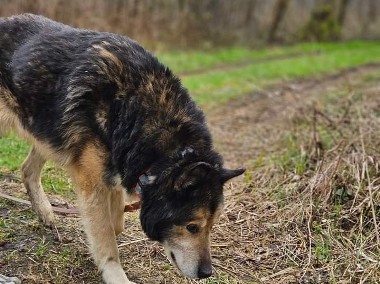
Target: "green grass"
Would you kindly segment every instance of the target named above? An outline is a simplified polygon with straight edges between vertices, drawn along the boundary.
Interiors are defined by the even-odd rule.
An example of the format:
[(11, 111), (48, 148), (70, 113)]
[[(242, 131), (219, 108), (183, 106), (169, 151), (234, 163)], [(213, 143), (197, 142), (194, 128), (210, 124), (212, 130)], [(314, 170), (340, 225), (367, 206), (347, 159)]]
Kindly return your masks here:
[[(29, 151), (30, 146), (24, 141), (20, 139), (12, 132), (6, 136), (0, 138), (0, 172), (12, 172), (17, 177), (21, 178), (21, 171), (20, 173), (21, 166)], [(63, 170), (59, 168), (51, 162), (47, 162), (42, 171), (42, 184), (45, 190), (50, 193), (60, 194), (71, 199), (74, 197), (73, 187)]]
[(202, 51), (176, 51), (156, 54), (159, 59), (177, 74), (185, 73), (192, 73), (201, 70), (213, 68), (223, 65), (233, 64), (245, 62), (250, 62), (254, 63), (257, 60), (272, 58), (276, 56), (282, 56), (299, 54), (303, 53), (318, 52), (325, 53), (343, 50), (365, 49), (368, 47), (378, 46), (378, 43), (368, 42), (349, 42), (345, 43), (307, 43), (290, 46), (280, 47), (271, 47), (264, 49), (253, 50), (246, 48), (235, 48), (214, 50)]
[(376, 43), (357, 43), (344, 45), (340, 44), (335, 48), (328, 44), (324, 53), (317, 56), (304, 55), (299, 57), (252, 64), (241, 68), (204, 73), (199, 75), (187, 76), (183, 78), (184, 85), (189, 89), (190, 93), (194, 96), (195, 100), (203, 106), (214, 106), (241, 95), (254, 92), (254, 91), (282, 80), (286, 80), (298, 78), (306, 78), (314, 76), (338, 71), (343, 69), (374, 62), (380, 62), (380, 46)]
[(293, 48), (274, 48), (259, 50), (253, 50), (241, 48), (233, 48), (231, 49), (223, 49), (211, 52), (211, 51), (204, 52), (200, 51), (186, 52), (175, 52), (163, 54), (159, 54), (158, 56), (161, 61), (168, 66), (175, 72), (180, 74), (183, 73), (195, 72), (198, 70), (202, 70), (222, 65), (249, 61), (287, 54), (297, 52), (297, 49)]
[(29, 147), (27, 143), (19, 139), (12, 133), (4, 137), (0, 137), (0, 171), (15, 171), (19, 169), (23, 161), (27, 156), (29, 149)]

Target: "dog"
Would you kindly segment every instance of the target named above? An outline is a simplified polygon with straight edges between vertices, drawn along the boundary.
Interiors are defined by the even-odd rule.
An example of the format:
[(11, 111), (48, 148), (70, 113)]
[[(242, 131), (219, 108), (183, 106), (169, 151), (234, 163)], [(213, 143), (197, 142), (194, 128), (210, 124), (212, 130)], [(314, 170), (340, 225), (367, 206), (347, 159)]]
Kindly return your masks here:
[(74, 28), (37, 15), (24, 14), (0, 19), (0, 128), (3, 133), (12, 129), (21, 137), (30, 142), (32, 146), (29, 154), (22, 166), (22, 177), (34, 210), (45, 226), (54, 226), (54, 217), (51, 205), (43, 191), (40, 180), (41, 170), (46, 160), (51, 160), (65, 169), (75, 185), (81, 216), (93, 259), (101, 272), (104, 283), (133, 283), (128, 279), (121, 266), (115, 237), (124, 230), (124, 214), (125, 198), (141, 200), (140, 220), (142, 228), (148, 237), (162, 244), (170, 262), (186, 276), (192, 278), (205, 278), (213, 275), (210, 252), (210, 229), (217, 221), (223, 209), (223, 186), (226, 181), (243, 173), (244, 169), (224, 169), (222, 157), (213, 149), (211, 136), (203, 113), (191, 98), (177, 77), (155, 57), (134, 41), (127, 37), (114, 34)]

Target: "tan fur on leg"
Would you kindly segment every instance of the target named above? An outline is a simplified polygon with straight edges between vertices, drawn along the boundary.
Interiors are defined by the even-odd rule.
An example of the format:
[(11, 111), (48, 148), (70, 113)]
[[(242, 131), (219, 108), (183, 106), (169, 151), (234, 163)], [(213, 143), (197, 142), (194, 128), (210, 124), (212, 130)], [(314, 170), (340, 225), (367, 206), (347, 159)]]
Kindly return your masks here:
[(28, 156), (24, 162), (22, 166), (22, 177), (24, 185), (29, 195), (32, 206), (35, 211), (40, 219), (42, 220), (43, 224), (50, 227), (54, 225), (54, 214), (51, 205), (46, 196), (43, 190), (41, 183), (40, 175), (42, 168), (46, 161), (37, 151), (33, 146)]
[[(112, 192), (115, 188), (109, 188), (104, 182), (103, 170), (104, 160), (103, 154), (99, 148), (91, 144), (84, 149), (79, 160), (75, 165), (71, 165), (68, 170), (76, 184), (79, 202), (79, 206), (85, 231), (87, 235), (93, 257), (99, 269), (102, 273), (104, 282), (108, 284), (115, 283), (125, 284), (130, 283), (120, 264), (115, 234), (120, 228), (115, 229), (113, 221), (113, 217), (111, 213), (114, 209), (110, 208)], [(118, 221), (120, 227), (120, 215)]]
[(124, 216), (125, 196), (124, 189), (120, 187), (116, 189), (112, 189), (110, 199), (110, 213), (115, 233), (116, 236), (123, 232), (124, 230)]

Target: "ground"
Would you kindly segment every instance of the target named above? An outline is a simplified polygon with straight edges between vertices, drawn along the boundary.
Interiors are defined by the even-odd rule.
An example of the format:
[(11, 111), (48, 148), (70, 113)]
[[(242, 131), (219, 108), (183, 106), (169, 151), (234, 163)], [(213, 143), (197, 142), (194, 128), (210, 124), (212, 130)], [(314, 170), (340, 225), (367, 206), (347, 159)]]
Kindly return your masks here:
[[(380, 126), (380, 65), (365, 62), (354, 67), (349, 66), (323, 74), (312, 74), (307, 78), (292, 78), (276, 80), (250, 92), (245, 87), (242, 94), (222, 102), (216, 107), (212, 104), (203, 104), (216, 147), (223, 155), (228, 167), (246, 166), (248, 170), (245, 176), (226, 185), (226, 204), (223, 216), (213, 230), (212, 252), (215, 276), (199, 283), (376, 283), (380, 277), (380, 241), (378, 228), (380, 217), (380, 175), (378, 170)], [(40, 224), (29, 206), (0, 198), (0, 273), (10, 276), (18, 276), (25, 283), (99, 283), (100, 276), (88, 253), (84, 235), (78, 216), (57, 215), (57, 230), (53, 232)], [(149, 241), (141, 231), (137, 213), (126, 213), (126, 230), (118, 240), (122, 263), (130, 279), (138, 283), (197, 283), (181, 276), (168, 262), (159, 244)], [(0, 191), (25, 199), (26, 195), (16, 172), (3, 173)], [(62, 195), (53, 190), (48, 190), (51, 201), (63, 207), (75, 204), (72, 194)], [(210, 72), (207, 68), (202, 71), (203, 77)]]

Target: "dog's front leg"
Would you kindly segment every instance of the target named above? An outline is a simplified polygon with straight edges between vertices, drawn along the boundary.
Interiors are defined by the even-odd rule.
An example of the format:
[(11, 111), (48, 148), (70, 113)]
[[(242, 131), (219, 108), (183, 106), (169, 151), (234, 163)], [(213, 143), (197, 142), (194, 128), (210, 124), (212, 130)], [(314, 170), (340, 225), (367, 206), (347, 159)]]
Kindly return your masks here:
[(110, 213), (110, 193), (108, 192), (109, 188), (97, 188), (90, 196), (82, 196), (80, 201), (81, 205), (81, 213), (85, 231), (90, 245), (91, 252), (96, 263), (102, 274), (103, 279), (106, 284), (131, 283), (125, 274), (120, 264), (118, 250), (116, 242), (115, 231)]
[(110, 203), (110, 211), (112, 223), (114, 227), (115, 234), (116, 236), (123, 232), (124, 230), (124, 221), (125, 223), (124, 215), (125, 199), (125, 195), (124, 188), (119, 187), (121, 188), (114, 188), (111, 190)]
[(79, 163), (71, 167), (69, 171), (76, 185), (80, 211), (84, 227), (89, 243), (92, 255), (99, 269), (102, 273), (103, 280), (107, 284), (131, 284), (123, 270), (120, 263), (113, 221), (110, 207), (113, 188), (108, 187), (103, 180), (104, 174), (103, 164), (104, 160), (98, 156), (98, 151), (93, 148), (86, 148), (82, 154)]

